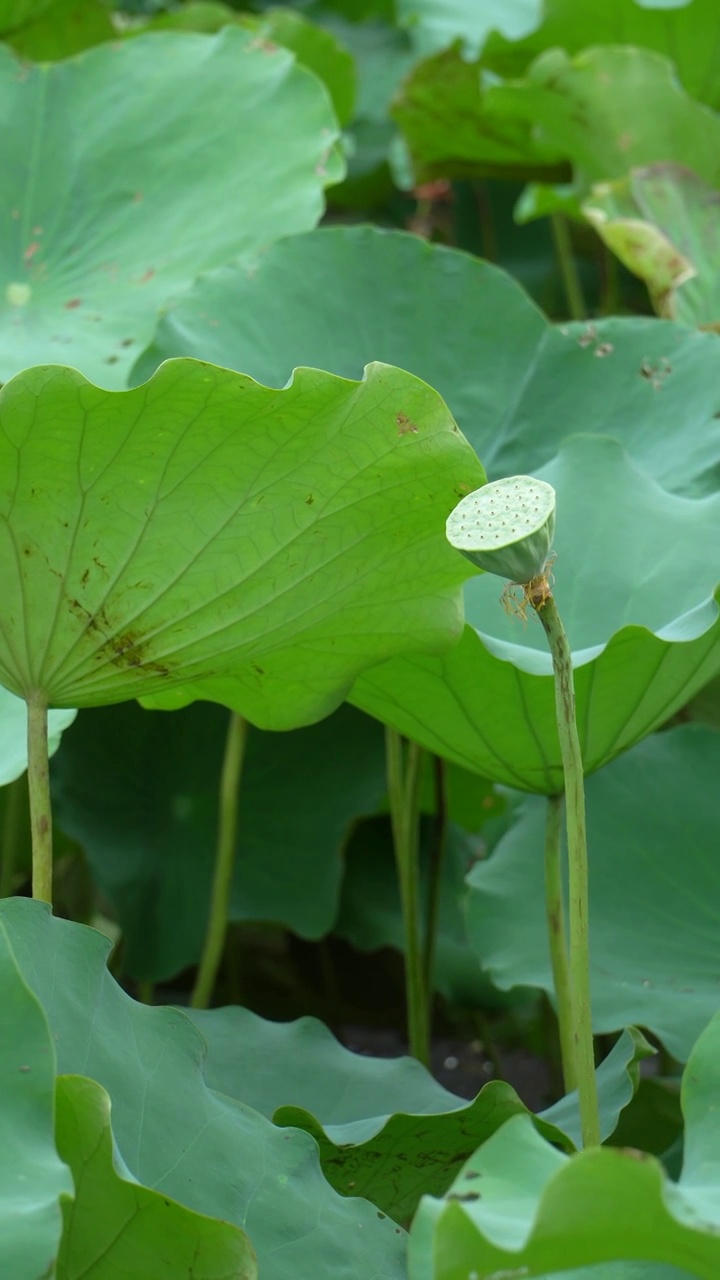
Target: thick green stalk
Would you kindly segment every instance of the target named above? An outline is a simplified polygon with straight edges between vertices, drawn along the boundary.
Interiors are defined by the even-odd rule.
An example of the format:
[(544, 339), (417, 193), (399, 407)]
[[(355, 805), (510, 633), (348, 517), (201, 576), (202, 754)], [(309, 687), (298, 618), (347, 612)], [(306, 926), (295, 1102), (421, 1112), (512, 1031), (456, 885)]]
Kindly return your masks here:
[(572, 1001), (565, 918), (562, 869), (562, 831), (563, 793), (547, 797), (545, 837), (545, 887), (546, 915), (559, 1033), (564, 1086), (567, 1093), (572, 1092), (577, 1086), (573, 1033)]
[(52, 903), (52, 819), (50, 798), (47, 718), (47, 703), (38, 695), (32, 695), (27, 699), (28, 735), (28, 782), (32, 843), (32, 898)]
[(428, 1002), (424, 979), (420, 924), (419, 863), (419, 782), (422, 748), (410, 741), (405, 754), (401, 736), (390, 727), (386, 727), (386, 754), (388, 789), (391, 821), (405, 938), (405, 971), (409, 1052), (427, 1067), (430, 1061)]
[(565, 782), (569, 899), (568, 903), (570, 980), (574, 1029), (574, 1054), (583, 1142), (584, 1146), (600, 1145), (600, 1133), (591, 1018), (588, 900), (588, 870), (583, 766), (576, 722), (572, 658), (569, 643), (551, 592), (543, 590), (535, 607), (545, 630), (551, 652), (555, 678), (557, 724)]
[(191, 1008), (207, 1008), (212, 995), (224, 948), (235, 859), (240, 785), (247, 735), (247, 721), (237, 713), (231, 712), (220, 780), (218, 838), (209, 916), (203, 951), (194, 986), (190, 998)]
[(551, 221), (557, 257), (563, 282), (570, 318), (577, 321), (585, 319), (587, 313), (567, 221), (562, 213), (552, 213)]

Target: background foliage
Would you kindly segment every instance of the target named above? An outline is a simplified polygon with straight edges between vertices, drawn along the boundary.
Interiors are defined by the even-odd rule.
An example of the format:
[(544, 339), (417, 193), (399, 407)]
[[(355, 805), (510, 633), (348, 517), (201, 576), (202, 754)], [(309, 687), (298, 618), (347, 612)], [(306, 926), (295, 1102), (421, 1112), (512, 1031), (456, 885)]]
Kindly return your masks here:
[[(719, 490), (720, 12), (714, 0), (302, 0), (285, 7), (200, 0), (0, 0), (0, 221), (0, 984), (2, 988), (0, 1258), (12, 1280), (147, 1277), (455, 1280), (500, 1274), (651, 1280), (717, 1275), (718, 805), (720, 750)], [(588, 803), (592, 985), (604, 1147), (581, 1152), (576, 1098), (560, 1084), (541, 865), (548, 798), (563, 788), (551, 671), (540, 628), (505, 615), (494, 578), (477, 574), (445, 545), (443, 521), (462, 494), (513, 471), (549, 479), (558, 493), (556, 588), (572, 644)], [(403, 928), (386, 774), (387, 729), (419, 747), (419, 888), (433, 1029), (432, 1074), (404, 1053)], [(25, 699), (48, 701), (54, 829), (54, 911), (32, 900)], [(243, 725), (242, 776), (229, 786), (240, 817), (226, 848), (227, 930), (222, 925), (212, 1009), (190, 1008), (215, 906), (229, 727)]]

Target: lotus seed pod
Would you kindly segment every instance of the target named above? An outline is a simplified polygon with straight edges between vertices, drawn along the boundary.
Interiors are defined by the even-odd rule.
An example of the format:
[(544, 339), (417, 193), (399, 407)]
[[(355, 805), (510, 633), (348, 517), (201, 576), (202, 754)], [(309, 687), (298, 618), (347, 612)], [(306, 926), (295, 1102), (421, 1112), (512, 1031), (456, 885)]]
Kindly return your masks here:
[(447, 519), (446, 532), (449, 543), (480, 568), (516, 583), (525, 584), (543, 573), (551, 550), (555, 524), (556, 493), (549, 483), (527, 476), (513, 476), (488, 484), (463, 498)]

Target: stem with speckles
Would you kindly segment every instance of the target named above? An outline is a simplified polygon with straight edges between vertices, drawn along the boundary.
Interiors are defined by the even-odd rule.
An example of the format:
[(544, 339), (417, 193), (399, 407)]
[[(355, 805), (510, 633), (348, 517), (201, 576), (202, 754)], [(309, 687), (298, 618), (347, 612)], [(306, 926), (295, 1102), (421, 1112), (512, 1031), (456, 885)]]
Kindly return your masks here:
[(49, 781), (47, 703), (40, 693), (32, 693), (27, 700), (28, 748), (28, 781), (32, 842), (32, 898), (52, 903), (52, 820)]

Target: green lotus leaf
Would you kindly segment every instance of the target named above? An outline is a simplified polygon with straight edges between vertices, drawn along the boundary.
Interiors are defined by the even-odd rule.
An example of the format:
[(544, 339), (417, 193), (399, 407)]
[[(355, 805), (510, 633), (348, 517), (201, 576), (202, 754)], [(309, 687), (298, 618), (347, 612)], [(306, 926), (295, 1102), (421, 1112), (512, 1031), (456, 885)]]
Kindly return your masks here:
[[(557, 489), (555, 593), (573, 651), (579, 736), (586, 773), (599, 768), (669, 718), (718, 672), (720, 661), (720, 615), (713, 596), (718, 574), (713, 550), (720, 513), (719, 496), (690, 500), (666, 493), (632, 463), (617, 442), (605, 438), (577, 436), (566, 441), (556, 460), (536, 474)], [(407, 656), (364, 672), (353, 688), (350, 700), (441, 755), (513, 787), (550, 794), (562, 790), (563, 776), (555, 717), (554, 684), (544, 633), (531, 616), (525, 624), (500, 606), (496, 580), (486, 574), (466, 584), (466, 629), (459, 646), (438, 658)]]
[(292, 52), (300, 65), (312, 71), (326, 86), (339, 122), (344, 126), (353, 114), (355, 91), (355, 70), (353, 58), (333, 34), (288, 8), (272, 8), (261, 16), (240, 13), (218, 0), (192, 0), (176, 9), (157, 13), (139, 28), (131, 29), (127, 34), (133, 37), (145, 31), (185, 30), (212, 34), (229, 25), (238, 25), (249, 31), (267, 52), (270, 45), (275, 44)]
[(0, 921), (0, 996), (3, 1012), (2, 1037), (0, 1041), (0, 1077), (3, 1081), (0, 1096), (0, 1260), (3, 1274), (16, 1280), (33, 1280), (53, 1273), (62, 1231), (61, 1202), (74, 1195), (72, 1175), (57, 1152), (54, 1139), (54, 1090), (55, 1046), (43, 1009), (28, 986), (6, 930)]
[(250, 24), (257, 40), (273, 42), (294, 53), (299, 64), (311, 70), (327, 87), (338, 121), (345, 127), (354, 115), (356, 91), (355, 63), (351, 54), (332, 33), (289, 8), (271, 8), (260, 17), (254, 19), (244, 18), (245, 23)]
[(48, 62), (66, 58), (91, 46), (116, 38), (116, 33), (109, 10), (100, 0), (53, 0), (48, 5), (38, 6), (35, 16), (22, 26), (3, 37), (22, 58), (39, 62)]
[[(509, 275), (469, 255), (426, 242), (405, 233), (354, 227), (326, 228), (277, 242), (250, 267), (227, 268), (207, 275), (161, 321), (154, 340), (133, 371), (133, 381), (143, 381), (168, 357), (188, 354), (241, 370), (270, 385), (283, 386), (297, 364), (326, 369), (345, 377), (359, 378), (367, 361), (379, 359), (417, 374), (440, 392), (492, 478), (535, 471), (553, 457), (564, 438), (580, 430), (613, 436), (666, 488), (682, 493), (715, 492), (720, 485), (720, 395), (715, 371), (720, 357), (720, 338), (658, 320), (617, 318), (586, 325), (552, 326)], [(317, 279), (333, 280), (333, 287), (317, 291)], [(678, 448), (678, 422), (682, 422), (682, 449)]]
[(520, 78), (535, 58), (548, 49), (561, 48), (574, 55), (592, 46), (628, 45), (652, 50), (668, 58), (674, 65), (679, 80), (691, 97), (716, 109), (720, 104), (720, 87), (716, 73), (715, 41), (720, 37), (720, 12), (714, 0), (693, 0), (689, 3), (654, 3), (650, 6), (637, 0), (584, 0), (580, 5), (574, 0), (543, 0), (541, 21), (533, 32), (514, 41), (497, 30), (490, 33), (482, 49), (482, 64), (496, 74), (508, 78)]
[(52, 707), (101, 705), (170, 690), (186, 701), (196, 697), (226, 702), (264, 727), (285, 728), (318, 719), (339, 704), (359, 669), (398, 648), (441, 647), (455, 639), (460, 623), (459, 587), (467, 564), (444, 542), (444, 520), (461, 493), (484, 482), (481, 467), (437, 394), (410, 374), (374, 364), (360, 384), (314, 370), (298, 370), (290, 387), (276, 392), (240, 375), (189, 360), (169, 363), (147, 384), (128, 392), (103, 392), (74, 371), (52, 366), (20, 374), (0, 391), (1, 583), (4, 617), (0, 653), (0, 680), (17, 695), (40, 691)]
[(110, 1097), (96, 1082), (77, 1075), (58, 1077), (56, 1133), (59, 1152), (71, 1168), (75, 1184), (75, 1201), (64, 1205), (64, 1233), (58, 1259), (58, 1276), (65, 1278), (108, 1275), (129, 1280), (176, 1280), (181, 1274), (191, 1280), (218, 1280), (218, 1276), (240, 1280), (255, 1280), (257, 1273), (253, 1251), (245, 1234), (236, 1226), (194, 1212), (169, 1199), (167, 1195), (125, 1178), (114, 1168)]
[(527, 119), (488, 113), (489, 88), (485, 81), (481, 63), (466, 60), (458, 42), (417, 64), (402, 84), (391, 109), (410, 154), (415, 181), (420, 183), (443, 179), (496, 176), (558, 181), (569, 176), (566, 158), (558, 147), (537, 136)]
[(541, 0), (491, 0), (480, 5), (474, 0), (397, 0), (398, 19), (409, 27), (418, 51), (423, 52), (440, 48), (461, 37), (469, 49), (478, 50), (489, 31), (501, 31), (508, 39), (518, 39), (535, 30), (541, 19)]
[(204, 1041), (182, 1010), (142, 1006), (131, 999), (112, 978), (104, 965), (110, 943), (94, 930), (53, 917), (44, 905), (17, 897), (0, 901), (0, 913), (24, 978), (43, 1007), (56, 1042), (60, 1074), (84, 1074), (105, 1089), (111, 1099), (117, 1170), (193, 1211), (243, 1228), (257, 1255), (259, 1273), (266, 1280), (287, 1280), (288, 1275), (330, 1280), (357, 1280), (368, 1275), (381, 1280), (402, 1280), (406, 1276), (405, 1233), (362, 1199), (344, 1200), (325, 1182), (314, 1141), (305, 1133), (276, 1127), (256, 1110), (210, 1088), (203, 1077)]
[[(144, 711), (133, 702), (117, 707), (84, 711), (52, 769), (53, 810), (62, 829), (82, 845), (98, 886), (112, 905), (123, 935), (125, 971), (135, 977), (154, 980), (170, 978), (199, 960), (206, 928), (217, 831), (217, 788), (227, 733), (228, 712), (204, 702), (174, 713), (170, 727), (166, 713)], [(249, 729), (243, 769), (241, 809), (229, 918), (282, 923), (307, 939), (329, 933), (336, 918), (343, 866), (340, 856), (350, 827), (359, 814), (373, 812), (385, 793), (385, 753), (381, 726), (346, 705), (320, 724), (285, 735)], [(293, 847), (288, 857), (288, 814), (292, 814)]]
[(122, 33), (125, 38), (131, 39), (148, 32), (184, 31), (212, 35), (229, 25), (241, 25), (242, 17), (238, 12), (220, 0), (185, 0), (178, 8), (157, 11), (129, 27)]
[(720, 293), (717, 282), (720, 263), (720, 194), (692, 172), (677, 165), (656, 165), (633, 171), (630, 176), (612, 183), (597, 185), (583, 207), (583, 212), (605, 242), (624, 264), (647, 284), (654, 307), (658, 313), (692, 326), (720, 329)]
[[(496, 83), (493, 40), (478, 61), (466, 61), (458, 44), (418, 64), (404, 84), (393, 109), (409, 148), (418, 180), (499, 174), (553, 182), (567, 181), (567, 164), (573, 166), (577, 191), (586, 195), (592, 184), (624, 176), (630, 168), (662, 162), (685, 164), (714, 186), (720, 184), (720, 165), (717, 161), (720, 121), (715, 113), (695, 97), (708, 98), (716, 106), (716, 78), (706, 70), (712, 56), (711, 32), (718, 19), (714, 11), (708, 27), (707, 0), (700, 1), (705, 18), (693, 18), (693, 30), (681, 29), (678, 15), (662, 35), (660, 14), (647, 15), (654, 32), (648, 36), (648, 48), (632, 47), (640, 41), (603, 47), (594, 29), (590, 48), (561, 38), (546, 45), (537, 31), (538, 57), (519, 71), (525, 78)], [(577, 21), (594, 23), (595, 4), (576, 6)], [(687, 84), (679, 82), (673, 60), (679, 44)], [(700, 40), (705, 48), (697, 63), (692, 51)], [(615, 0), (625, 6), (642, 13), (631, 0)], [(711, 86), (696, 93), (699, 78)], [(546, 212), (554, 206), (546, 194)], [(499, 67), (505, 66), (501, 44)]]
[(573, 165), (577, 189), (586, 193), (594, 183), (622, 177), (632, 168), (666, 161), (686, 165), (711, 184), (720, 185), (720, 116), (692, 98), (679, 83), (672, 64), (667, 59), (647, 49), (619, 46), (590, 48), (572, 57), (560, 49), (550, 49), (532, 64), (524, 81), (495, 85), (486, 92), (483, 105), (488, 127), (532, 127), (536, 144), (550, 149)]
[[(7, 784), (22, 776), (27, 767), (27, 708), (25, 702), (0, 687), (0, 787)], [(49, 711), (48, 724), (49, 754), (54, 754), (60, 744), (62, 732), (74, 721), (77, 713), (74, 709)]]
[[(446, 1189), (468, 1156), (512, 1115), (528, 1113), (512, 1087), (501, 1081), (490, 1081), (472, 1101), (462, 1099), (440, 1086), (421, 1065), (411, 1058), (384, 1059), (355, 1054), (340, 1045), (319, 1020), (305, 1017), (289, 1024), (270, 1023), (245, 1009), (239, 1007), (189, 1012), (208, 1044), (206, 1079), (219, 1093), (246, 1101), (277, 1124), (304, 1129), (317, 1140), (325, 1177), (342, 1195), (362, 1195), (400, 1223), (412, 1215), (423, 1191)], [(598, 1070), (598, 1085), (604, 1137), (614, 1130), (620, 1111), (632, 1098), (636, 1085), (637, 1063), (649, 1050), (641, 1035), (627, 1031)], [(573, 1094), (535, 1119), (541, 1132), (568, 1151), (579, 1138), (578, 1104)]]
[[(651, 737), (587, 781), (593, 1026), (600, 1033), (632, 1024), (652, 1029), (678, 1060), (685, 1061), (698, 1034), (717, 1007), (718, 909), (714, 875), (717, 822), (714, 787), (720, 760), (720, 732), (702, 725), (685, 725)], [(515, 824), (501, 840), (489, 861), (474, 866), (469, 878), (468, 932), (474, 951), (500, 989), (521, 985), (553, 990), (543, 903), (542, 853), (545, 806), (541, 799), (526, 799)], [(682, 859), (678, 859), (678, 829), (682, 831)]]
[[(13, 52), (0, 46), (0, 124), (7, 143), (0, 214), (5, 231), (0, 254), (1, 377), (5, 379), (29, 365), (67, 360), (103, 386), (123, 387), (131, 363), (150, 338), (158, 308), (168, 297), (181, 295), (200, 271), (221, 265), (280, 236), (311, 227), (323, 212), (322, 187), (342, 176), (332, 148), (339, 132), (325, 89), (285, 51), (257, 48), (251, 34), (229, 27), (215, 37), (170, 32), (102, 45), (69, 62), (26, 68), (20, 76)], [(152, 120), (152, 146), (148, 145), (148, 120)]]
[(636, 1151), (597, 1147), (569, 1156), (551, 1146), (525, 1115), (514, 1116), (474, 1154), (443, 1201), (425, 1198), (414, 1223), (410, 1247), (410, 1280), (467, 1280), (468, 1275), (546, 1276), (550, 1273), (572, 1273), (572, 1268), (626, 1259), (654, 1261), (663, 1266), (684, 1268), (691, 1275), (713, 1280), (720, 1265), (720, 1165), (717, 1158), (720, 1016), (716, 1016), (698, 1040), (684, 1076), (682, 1095), (686, 1127), (684, 1168), (678, 1182), (671, 1181), (656, 1158)]
[(0, 32), (3, 36), (39, 18), (51, 5), (52, 0), (3, 0), (0, 9)]

